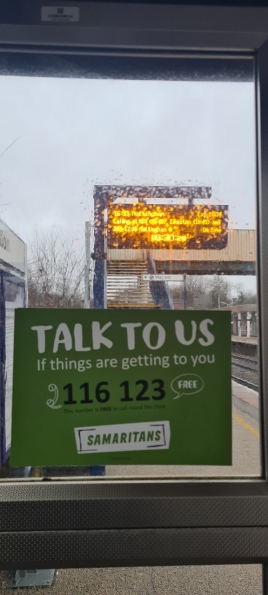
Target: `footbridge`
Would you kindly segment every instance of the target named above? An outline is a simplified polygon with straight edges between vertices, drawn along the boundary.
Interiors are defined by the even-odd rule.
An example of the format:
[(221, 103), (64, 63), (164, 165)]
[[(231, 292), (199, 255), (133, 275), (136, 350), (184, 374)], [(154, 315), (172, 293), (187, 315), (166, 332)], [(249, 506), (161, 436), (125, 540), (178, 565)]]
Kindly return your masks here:
[(144, 273), (156, 274), (201, 275), (223, 274), (228, 275), (255, 275), (256, 269), (256, 230), (229, 230), (228, 235), (228, 240), (226, 248), (219, 250), (157, 250), (107, 249), (107, 282), (106, 286), (108, 307), (157, 308), (172, 309), (173, 306), (168, 283), (163, 280), (159, 281), (144, 281)]
[(222, 274), (229, 275), (256, 275), (256, 234), (255, 230), (234, 229), (228, 231), (228, 240), (226, 248), (219, 250), (212, 249), (210, 250), (170, 250), (164, 249), (147, 251), (143, 250), (123, 249), (108, 249), (107, 254), (107, 259), (109, 263), (127, 262), (130, 264), (136, 262), (146, 261), (148, 256), (155, 264), (155, 272), (160, 273), (174, 274), (173, 273), (192, 275)]

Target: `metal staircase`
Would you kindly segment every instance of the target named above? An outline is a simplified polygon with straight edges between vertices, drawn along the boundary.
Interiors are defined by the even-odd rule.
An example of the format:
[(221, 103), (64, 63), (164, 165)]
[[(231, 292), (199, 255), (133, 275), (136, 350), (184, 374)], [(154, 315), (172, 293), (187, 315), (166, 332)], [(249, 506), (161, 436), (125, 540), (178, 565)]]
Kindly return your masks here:
[(148, 256), (148, 260), (126, 261), (107, 261), (107, 308), (124, 308), (151, 309), (155, 308), (168, 309), (172, 309), (173, 306), (168, 285), (164, 281), (156, 282), (151, 282), (143, 280), (142, 276), (149, 273), (155, 273), (155, 266), (153, 261)]
[(143, 261), (107, 261), (107, 308), (114, 308), (159, 308), (159, 305), (154, 303), (150, 288), (149, 282), (142, 279), (142, 275), (148, 273), (148, 263), (146, 259)]
[[(174, 309), (173, 303), (168, 283), (164, 281), (156, 281), (150, 283), (150, 288), (153, 300), (157, 304), (161, 304), (161, 309), (169, 310), (170, 309)], [(156, 274), (156, 266), (154, 261), (148, 253), (147, 269), (149, 274)]]

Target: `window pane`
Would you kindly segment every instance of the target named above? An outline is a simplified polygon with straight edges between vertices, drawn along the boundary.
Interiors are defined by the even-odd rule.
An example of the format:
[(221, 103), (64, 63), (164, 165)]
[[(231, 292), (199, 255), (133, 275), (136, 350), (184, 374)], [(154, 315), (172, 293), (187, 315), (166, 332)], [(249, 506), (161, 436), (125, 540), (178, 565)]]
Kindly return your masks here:
[[(1, 256), (2, 294), (5, 306), (2, 312), (2, 343), (5, 347), (5, 373), (3, 377), (1, 399), (4, 423), (2, 430), (2, 475), (28, 473), (35, 475), (84, 475), (105, 473), (109, 476), (222, 476), (259, 476), (261, 472), (259, 422), (258, 321), (256, 271), (256, 165), (255, 142), (255, 87), (252, 60), (226, 62), (174, 60), (170, 64), (146, 61), (127, 76), (116, 70), (97, 74), (84, 57), (80, 62), (76, 57), (69, 63), (66, 76), (66, 60), (59, 59), (27, 69), (10, 57), (6, 71), (2, 68), (0, 105), (1, 121)], [(157, 311), (164, 309), (183, 311), (230, 311), (232, 318), (232, 390), (233, 464), (224, 466), (170, 465), (120, 465), (68, 467), (29, 467), (24, 471), (9, 470), (12, 350), (14, 309), (26, 303), (24, 253), (27, 244), (28, 306), (32, 308), (98, 308)], [(99, 196), (109, 198), (99, 209), (97, 200)], [(202, 360), (197, 360), (195, 373), (202, 373)], [(14, 251), (8, 247), (16, 240), (16, 259), (12, 261)], [(86, 371), (81, 369), (81, 385), (86, 382)]]

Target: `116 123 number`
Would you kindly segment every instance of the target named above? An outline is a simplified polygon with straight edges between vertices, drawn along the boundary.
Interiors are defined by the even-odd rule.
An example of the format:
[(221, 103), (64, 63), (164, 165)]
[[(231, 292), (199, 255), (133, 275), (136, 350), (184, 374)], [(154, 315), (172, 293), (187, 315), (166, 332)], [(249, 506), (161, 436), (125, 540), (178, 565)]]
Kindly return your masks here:
[[(138, 380), (134, 383), (138, 391), (131, 391), (129, 381), (123, 381), (119, 386), (122, 390), (120, 401), (122, 402), (143, 401), (147, 401), (151, 399), (156, 400), (164, 399), (165, 395), (164, 382), (162, 379), (156, 379), (151, 381), (150, 385), (146, 380)], [(88, 382), (87, 382), (79, 386), (81, 391), (83, 391), (83, 398), (79, 400), (79, 404), (92, 404), (96, 402), (103, 404), (108, 402), (111, 395), (108, 386), (108, 382), (101, 382), (96, 385), (94, 391), (94, 399), (90, 387)], [(69, 383), (62, 388), (67, 392), (67, 397), (63, 405), (75, 405), (78, 401), (74, 399), (73, 384)]]
[[(164, 388), (164, 381), (160, 379), (156, 379), (151, 381), (152, 388), (149, 389), (149, 383), (145, 380), (138, 380), (134, 383), (137, 387), (141, 387), (140, 389), (134, 398), (130, 395), (129, 381), (125, 381), (120, 384), (123, 389), (124, 395), (121, 399), (121, 402), (129, 402), (134, 400), (139, 401), (147, 401), (151, 398), (154, 400), (160, 400), (164, 398), (166, 394)], [(148, 388), (150, 393), (148, 395)]]

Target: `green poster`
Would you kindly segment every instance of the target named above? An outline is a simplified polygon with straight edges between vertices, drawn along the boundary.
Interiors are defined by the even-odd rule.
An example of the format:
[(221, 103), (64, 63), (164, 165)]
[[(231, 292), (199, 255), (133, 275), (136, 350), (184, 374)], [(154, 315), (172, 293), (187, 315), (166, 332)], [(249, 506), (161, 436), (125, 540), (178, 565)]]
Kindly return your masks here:
[(205, 311), (159, 311), (20, 309), (15, 312), (15, 334), (11, 466), (110, 465), (115, 464), (230, 465), (232, 461), (231, 412), (231, 325), (229, 312)]

